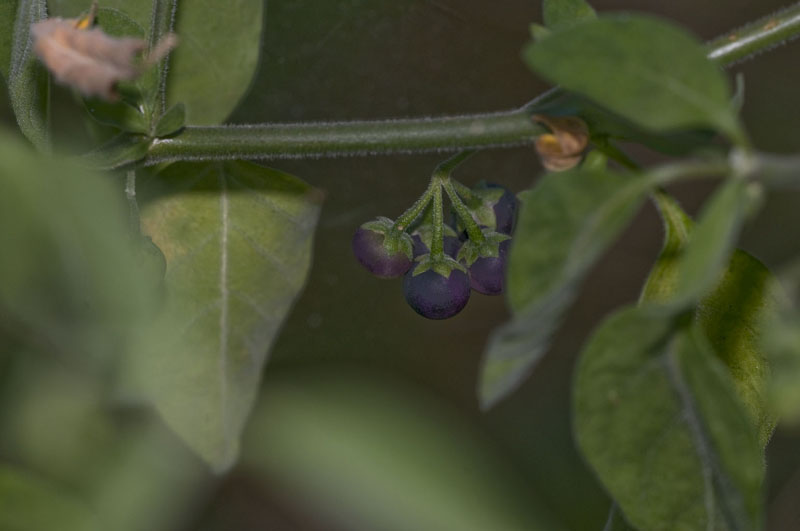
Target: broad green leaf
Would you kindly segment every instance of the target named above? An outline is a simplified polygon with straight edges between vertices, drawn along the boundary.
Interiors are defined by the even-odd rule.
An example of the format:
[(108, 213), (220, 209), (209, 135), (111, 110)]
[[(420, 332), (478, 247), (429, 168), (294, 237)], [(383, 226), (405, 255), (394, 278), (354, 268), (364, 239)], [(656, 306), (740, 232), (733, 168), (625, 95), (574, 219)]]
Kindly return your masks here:
[[(775, 314), (777, 285), (772, 274), (760, 261), (743, 251), (736, 249), (729, 259), (719, 280), (697, 303), (695, 317), (703, 329), (717, 355), (729, 369), (738, 393), (757, 429), (762, 443), (766, 445), (775, 426), (775, 418), (768, 403), (767, 392), (770, 364), (761, 343), (765, 325)], [(667, 303), (673, 299), (680, 285), (679, 276), (685, 249), (693, 237), (693, 223), (676, 202), (664, 192), (657, 192), (655, 198), (664, 222), (665, 234), (664, 246), (649, 276), (641, 296), (641, 303)]]
[(67, 491), (27, 472), (0, 462), (0, 529), (12, 531), (40, 531), (54, 529), (66, 531), (92, 531), (101, 529), (86, 503), (69, 495)]
[(513, 390), (530, 372), (547, 347), (550, 337), (575, 295), (581, 281), (589, 269), (627, 224), (643, 202), (651, 182), (645, 177), (617, 174), (609, 171), (576, 169), (568, 172), (547, 174), (523, 200), (519, 219), (512, 244), (507, 281), (508, 300), (514, 315), (511, 321), (493, 333), (484, 356), (479, 386), (479, 396), (484, 407), (488, 407)]
[(7, 81), (11, 59), (13, 40), (13, 32), (18, 0), (0, 0), (0, 73)]
[(561, 531), (565, 527), (554, 518), (517, 470), (510, 468), (491, 442), (463, 416), (417, 387), (410, 387), (378, 373), (358, 371), (303, 369), (271, 374), (245, 436), (242, 467), (256, 476), (265, 478), (318, 515), (323, 515), (330, 529), (465, 531)]
[(50, 151), (49, 129), (49, 76), (44, 66), (35, 57), (30, 29), (30, 25), (47, 17), (45, 0), (19, 0), (13, 30), (11, 59), (9, 65), (7, 78), (11, 104), (19, 126), (24, 135), (41, 151)]
[(757, 435), (724, 367), (714, 355), (699, 327), (679, 328), (673, 317), (650, 308), (626, 308), (610, 318), (595, 332), (581, 355), (574, 387), (574, 425), (579, 448), (633, 526), (650, 531), (696, 530), (701, 529), (755, 530), (762, 528), (763, 457)]
[(769, 322), (764, 332), (761, 336), (761, 346), (767, 354), (770, 364), (771, 371), (768, 390), (769, 403), (775, 413), (780, 419), (796, 425), (800, 419), (800, 312), (787, 307), (780, 313), (779, 317)]
[[(192, 125), (217, 124), (225, 120), (248, 90), (258, 63), (261, 34), (264, 14), (262, 0), (232, 0), (223, 4), (200, 2), (179, 2), (175, 32), (180, 40), (179, 46), (170, 54), (167, 89), (167, 106), (184, 103), (186, 111), (186, 123)], [(121, 10), (145, 28), (150, 28), (152, 0), (110, 0), (102, 5)], [(51, 0), (50, 4), (54, 14), (61, 16), (75, 16), (87, 9), (85, 0)]]
[(530, 67), (544, 77), (568, 90), (584, 95), (634, 123), (656, 132), (666, 132), (691, 128), (711, 127), (739, 142), (745, 142), (745, 135), (731, 105), (729, 84), (717, 66), (707, 59), (703, 45), (683, 30), (665, 21), (648, 16), (627, 14), (599, 18), (564, 28), (545, 39), (530, 45), (524, 50), (524, 57)]
[(550, 29), (559, 29), (580, 21), (596, 18), (595, 10), (584, 0), (543, 0), (542, 4), (543, 18), (545, 25)]
[(186, 123), (193, 125), (217, 124), (225, 120), (248, 90), (258, 64), (263, 15), (263, 0), (231, 0), (223, 4), (179, 2), (176, 32), (182, 39), (182, 44), (171, 54), (167, 90), (167, 105), (182, 103), (186, 106)]
[(217, 163), (176, 163), (140, 184), (142, 231), (163, 251), (167, 262), (164, 310), (159, 317), (163, 330), (153, 335), (156, 340), (136, 355), (134, 369), (142, 388), (169, 425), (217, 471), (226, 470), (236, 459), (241, 431), (253, 403), (267, 355), (281, 325), (304, 284), (310, 264), (313, 234), (319, 210), (319, 194), (300, 180), (279, 171), (244, 162)]
[(128, 209), (123, 203), (120, 190), (109, 176), (94, 174), (61, 160), (51, 160), (35, 153), (27, 146), (7, 133), (0, 131), (0, 246), (11, 259), (0, 260), (0, 305), (3, 323), (2, 332), (21, 334), (23, 340), (46, 346), (64, 359), (77, 358), (94, 362), (112, 362), (120, 356), (133, 332), (150, 314), (155, 293), (155, 283), (135, 262), (135, 252), (127, 222)]

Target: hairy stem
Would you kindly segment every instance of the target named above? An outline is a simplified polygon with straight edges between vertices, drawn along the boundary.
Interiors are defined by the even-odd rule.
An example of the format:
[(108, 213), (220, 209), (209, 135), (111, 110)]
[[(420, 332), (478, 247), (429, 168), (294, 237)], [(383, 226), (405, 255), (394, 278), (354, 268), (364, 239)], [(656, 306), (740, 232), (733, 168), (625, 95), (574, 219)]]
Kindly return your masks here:
[(775, 13), (750, 23), (743, 27), (714, 39), (708, 44), (709, 58), (723, 65), (728, 65), (750, 57), (777, 45), (788, 41), (800, 35), (800, 1), (791, 6)]
[(440, 260), (444, 257), (443, 236), (443, 209), (442, 186), (442, 178), (436, 174), (431, 182), (435, 182), (435, 188), (433, 198), (433, 232), (430, 252), (432, 260)]
[(262, 159), (327, 157), (389, 153), (452, 151), (468, 149), (528, 144), (545, 130), (531, 120), (526, 109), (506, 112), (452, 117), (330, 123), (270, 124), (238, 126), (188, 127), (179, 135), (173, 138), (156, 140), (151, 148), (145, 164), (176, 160)]
[(483, 244), (485, 240), (480, 228), (473, 218), (469, 210), (459, 196), (453, 184), (452, 180), (448, 177), (443, 183), (446, 192), (457, 214), (464, 226), (470, 240), (479, 245)]
[[(448, 151), (522, 145), (532, 142), (544, 129), (529, 118), (536, 108), (562, 94), (559, 88), (553, 88), (519, 109), (499, 113), (412, 119), (325, 123), (265, 124), (238, 126), (189, 127), (174, 138), (155, 140), (144, 162), (148, 165), (177, 160), (312, 158), (378, 154)], [(708, 56), (721, 65), (728, 65), (792, 39), (800, 33), (800, 2), (788, 8), (712, 40), (708, 46)]]

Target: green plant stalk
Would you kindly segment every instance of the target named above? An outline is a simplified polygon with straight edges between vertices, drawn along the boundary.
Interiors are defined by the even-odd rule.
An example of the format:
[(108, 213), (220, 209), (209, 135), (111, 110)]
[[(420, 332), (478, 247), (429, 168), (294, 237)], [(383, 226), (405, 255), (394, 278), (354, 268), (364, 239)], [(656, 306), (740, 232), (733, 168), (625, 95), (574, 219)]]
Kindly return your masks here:
[(786, 42), (800, 35), (800, 3), (795, 3), (794, 5), (750, 23), (743, 27), (712, 40), (708, 45), (708, 57), (721, 65), (726, 66), (750, 57), (777, 45)]
[(401, 232), (403, 231), (420, 215), (430, 202), (434, 196), (435, 188), (439, 186), (438, 182), (432, 178), (426, 190), (415, 202), (415, 203), (402, 214), (397, 219), (393, 225), (392, 229)]
[(328, 157), (396, 153), (414, 153), (458, 150), (530, 144), (544, 129), (530, 119), (529, 113), (523, 109), (508, 112), (450, 117), (328, 123), (270, 124), (235, 126), (189, 127), (173, 138), (155, 140), (144, 163), (149, 165), (167, 161), (186, 160), (263, 159)]
[(433, 232), (430, 252), (433, 262), (439, 261), (444, 258), (443, 229), (443, 225), (444, 221), (443, 216), (442, 179), (440, 175), (435, 175), (431, 181), (436, 182), (433, 198)]
[(458, 216), (464, 225), (466, 231), (470, 240), (479, 245), (484, 244), (485, 238), (480, 228), (473, 218), (469, 210), (459, 196), (451, 180), (448, 176), (443, 182), (444, 187), (453, 206)]
[[(150, 30), (148, 34), (148, 51), (151, 52), (158, 42), (166, 35), (174, 30), (178, 0), (153, 0), (152, 5)], [(154, 96), (154, 101), (152, 102), (153, 118), (152, 128), (160, 117), (166, 110), (166, 88), (169, 65), (169, 54), (158, 63), (158, 88)]]
[[(546, 130), (540, 125), (531, 121), (530, 116), (540, 104), (560, 95), (560, 89), (553, 88), (519, 109), (498, 113), (395, 120), (286, 124), (263, 124), (235, 126), (189, 127), (174, 138), (155, 140), (143, 162), (148, 165), (177, 160), (269, 159), (290, 158), (308, 158), (444, 151), (525, 145)], [(708, 56), (723, 67), (754, 55), (800, 34), (800, 1), (787, 8), (737, 30), (725, 34), (708, 43)]]

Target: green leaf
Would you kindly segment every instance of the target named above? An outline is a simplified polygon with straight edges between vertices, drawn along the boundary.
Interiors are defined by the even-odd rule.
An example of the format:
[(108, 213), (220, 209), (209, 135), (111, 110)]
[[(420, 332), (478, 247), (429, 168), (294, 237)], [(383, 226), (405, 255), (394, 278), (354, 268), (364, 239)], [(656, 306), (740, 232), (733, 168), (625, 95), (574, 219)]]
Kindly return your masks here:
[(717, 66), (707, 59), (703, 45), (683, 30), (667, 22), (649, 16), (628, 14), (598, 18), (565, 28), (542, 40), (525, 48), (524, 57), (530, 67), (544, 77), (568, 90), (584, 95), (634, 123), (656, 132), (666, 132), (689, 128), (712, 127), (738, 142), (745, 143), (745, 135), (731, 105), (729, 84)]
[(160, 317), (162, 331), (152, 334), (155, 339), (133, 358), (135, 377), (168, 424), (218, 472), (232, 465), (238, 453), (239, 436), (252, 405), (269, 348), (274, 341), (282, 323), (303, 286), (310, 266), (313, 234), (320, 206), (319, 194), (303, 182), (283, 172), (244, 162), (175, 163), (148, 180), (140, 180), (141, 218), (143, 230), (163, 252), (167, 262), (164, 309)]
[(762, 528), (763, 453), (755, 432), (725, 368), (715, 356), (699, 328), (679, 329), (671, 317), (642, 308), (628, 308), (617, 313), (599, 327), (582, 353), (574, 386), (574, 422), (578, 446), (634, 527), (655, 531), (707, 529), (753, 530)]
[(778, 318), (768, 322), (766, 329), (761, 336), (761, 346), (767, 354), (771, 370), (768, 391), (769, 403), (775, 413), (781, 420), (785, 420), (795, 425), (800, 421), (800, 325), (800, 313), (796, 309), (784, 308)]
[(543, 0), (542, 4), (543, 18), (545, 25), (550, 29), (556, 30), (584, 20), (593, 19), (597, 16), (594, 9), (584, 0)]
[(725, 181), (706, 204), (700, 214), (698, 222), (676, 268), (676, 284), (672, 302), (677, 306), (684, 304), (692, 304), (708, 292), (718, 282), (733, 251), (745, 218), (751, 198), (745, 180), (732, 178)]
[(615, 502), (609, 510), (609, 515), (605, 525), (602, 531), (636, 531), (625, 519), (618, 506)]
[(85, 531), (102, 529), (87, 505), (69, 495), (63, 490), (42, 479), (6, 464), (0, 463), (0, 529), (18, 531), (40, 531), (48, 529), (57, 529), (65, 531)]
[(0, 3), (0, 73), (7, 81), (11, 60), (13, 41), (13, 32), (18, 0), (2, 0)]
[(518, 470), (510, 468), (493, 444), (461, 414), (423, 391), (375, 372), (305, 368), (271, 374), (245, 436), (242, 467), (258, 477), (267, 477), (316, 514), (322, 514), (330, 529), (468, 531), (561, 531), (565, 527), (553, 518), (542, 502), (540, 494), (532, 490)]
[(184, 103), (186, 107), (186, 123), (193, 125), (215, 124), (224, 121), (249, 89), (258, 63), (263, 15), (263, 2), (250, 0), (233, 0), (220, 4), (196, 2), (184, 2), (179, 5), (176, 33), (182, 38), (182, 42), (171, 55), (167, 88), (167, 104)]
[(36, 154), (27, 146), (7, 133), (0, 131), (0, 248), (13, 253), (13, 259), (0, 260), (0, 327), (2, 331), (22, 335), (24, 340), (45, 346), (65, 359), (80, 359), (103, 363), (117, 360), (135, 329), (142, 324), (152, 310), (154, 292), (152, 279), (136, 265), (127, 220), (127, 211), (118, 188), (110, 177), (90, 173), (62, 160), (51, 160)]
[(7, 79), (11, 104), (19, 126), (24, 135), (41, 151), (49, 151), (50, 147), (48, 110), (49, 104), (49, 76), (44, 66), (34, 55), (30, 25), (47, 17), (46, 2), (42, 0), (19, 0), (14, 24), (12, 50)]
[(152, 141), (151, 139), (143, 135), (127, 133), (121, 133), (96, 149), (82, 156), (80, 159), (83, 163), (94, 168), (109, 170), (116, 169), (136, 162), (144, 158), (147, 154)]
[[(777, 283), (770, 271), (760, 261), (739, 249), (733, 251), (723, 271), (714, 276), (720, 279), (699, 299), (694, 316), (703, 329), (719, 359), (728, 367), (740, 398), (745, 404), (762, 443), (766, 445), (774, 429), (776, 420), (768, 402), (767, 392), (770, 363), (761, 344), (765, 324), (775, 318)], [(693, 223), (673, 198), (664, 192), (654, 194), (666, 228), (664, 246), (647, 280), (641, 296), (641, 303), (670, 303), (682, 284), (679, 279), (685, 252), (693, 237)], [(717, 266), (708, 266), (712, 270)]]
[(523, 199), (519, 220), (512, 243), (506, 290), (514, 319), (493, 333), (484, 356), (479, 385), (479, 395), (483, 407), (489, 407), (514, 389), (529, 373), (544, 351), (563, 314), (574, 298), (580, 283), (589, 269), (615, 239), (640, 207), (651, 184), (647, 177), (624, 175), (602, 170), (575, 169), (568, 172), (547, 174)]
[(171, 107), (161, 116), (156, 125), (154, 133), (154, 137), (161, 138), (174, 134), (185, 126), (185, 106), (179, 103)]

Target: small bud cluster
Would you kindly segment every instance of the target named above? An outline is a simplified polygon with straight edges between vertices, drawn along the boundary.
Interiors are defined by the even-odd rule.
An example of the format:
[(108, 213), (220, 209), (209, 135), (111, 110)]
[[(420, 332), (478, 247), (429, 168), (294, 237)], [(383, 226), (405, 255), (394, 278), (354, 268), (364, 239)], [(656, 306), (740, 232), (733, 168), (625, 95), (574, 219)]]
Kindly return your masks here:
[[(395, 278), (403, 276), (403, 290), (406, 301), (418, 314), (431, 319), (444, 319), (454, 316), (466, 306), (471, 290), (488, 295), (498, 295), (504, 291), (506, 264), (518, 207), (517, 198), (507, 189), (497, 184), (481, 183), (470, 190), (464, 201), (471, 217), (472, 234), (479, 239), (471, 239), (460, 218), (456, 217), (454, 225), (443, 224), (437, 231), (429, 211), (405, 230), (400, 230), (390, 219), (382, 218), (363, 224), (355, 233), (352, 242), (353, 251), (358, 261), (371, 273), (380, 278)], [(441, 253), (433, 252), (437, 232), (441, 239)]]

